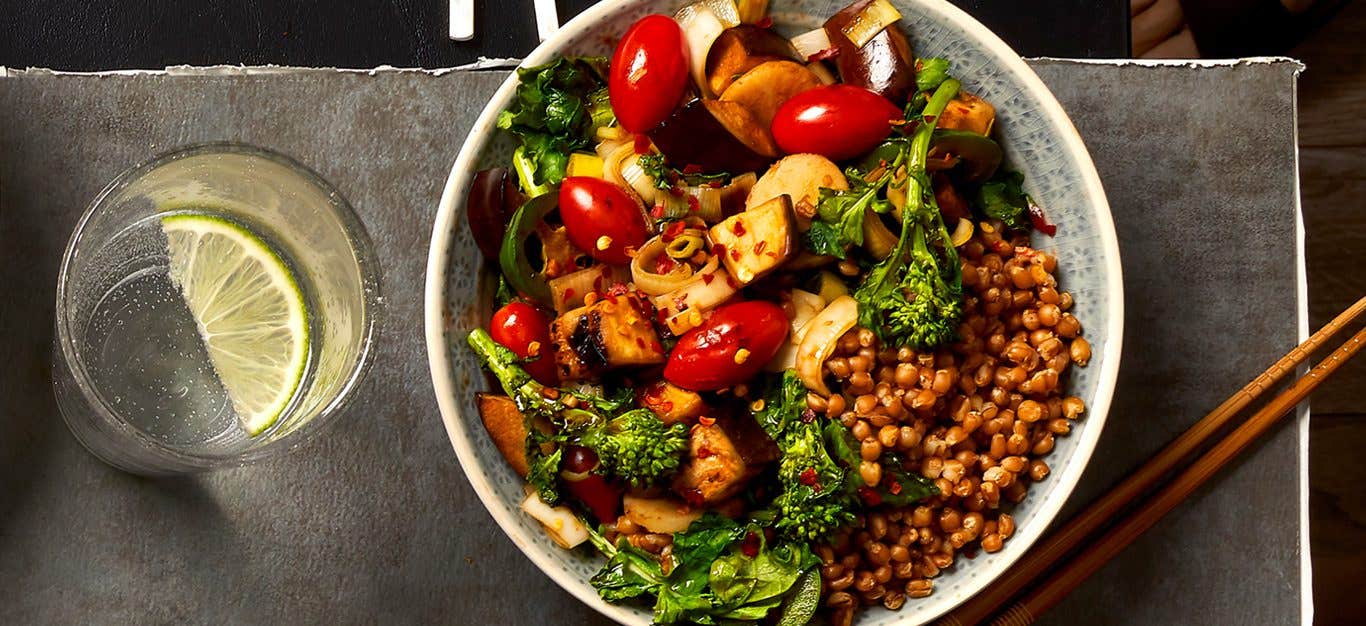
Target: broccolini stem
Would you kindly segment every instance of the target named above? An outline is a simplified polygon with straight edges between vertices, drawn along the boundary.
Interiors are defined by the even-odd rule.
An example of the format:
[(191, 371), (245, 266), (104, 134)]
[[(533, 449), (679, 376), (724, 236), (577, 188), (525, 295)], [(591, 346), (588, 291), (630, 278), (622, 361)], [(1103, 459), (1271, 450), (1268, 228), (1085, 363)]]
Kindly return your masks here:
[(467, 341), (483, 363), (498, 379), (508, 395), (515, 397), (527, 391), (539, 392), (539, 388), (527, 390), (528, 386), (540, 387), (521, 366), (516, 363), (517, 357), (512, 351), (498, 343), (483, 328), (477, 328), (469, 333)]
[(927, 102), (921, 114), (920, 124), (916, 128), (910, 146), (907, 167), (909, 174), (907, 197), (907, 206), (902, 213), (902, 249), (910, 234), (910, 220), (921, 215), (923, 207), (927, 181), (925, 175), (929, 147), (938, 117), (942, 114), (950, 101), (959, 93), (960, 81), (950, 78), (939, 85)]
[(561, 400), (565, 392), (555, 388), (548, 388), (532, 378), (518, 362), (518, 357), (509, 349), (499, 344), (482, 327), (469, 332), (467, 341), (483, 363), (498, 379), (506, 394), (515, 400), (519, 409), (528, 416), (534, 414), (543, 416), (558, 424), (582, 425), (601, 419), (596, 413), (585, 408), (572, 408), (565, 405)]

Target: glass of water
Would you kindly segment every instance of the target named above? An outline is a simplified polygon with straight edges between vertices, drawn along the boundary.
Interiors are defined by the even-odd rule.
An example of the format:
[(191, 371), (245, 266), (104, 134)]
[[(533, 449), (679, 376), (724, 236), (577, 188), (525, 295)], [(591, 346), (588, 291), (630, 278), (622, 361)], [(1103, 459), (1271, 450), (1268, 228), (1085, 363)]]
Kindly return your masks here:
[(82, 217), (66, 248), (57, 289), (54, 365), (55, 392), (63, 417), (82, 444), (109, 464), (139, 474), (176, 474), (247, 463), (294, 448), (332, 423), (365, 372), (376, 336), (381, 303), (377, 262), (367, 234), (346, 200), (317, 174), (286, 156), (246, 145), (217, 143), (185, 147), (124, 172), (99, 194)]

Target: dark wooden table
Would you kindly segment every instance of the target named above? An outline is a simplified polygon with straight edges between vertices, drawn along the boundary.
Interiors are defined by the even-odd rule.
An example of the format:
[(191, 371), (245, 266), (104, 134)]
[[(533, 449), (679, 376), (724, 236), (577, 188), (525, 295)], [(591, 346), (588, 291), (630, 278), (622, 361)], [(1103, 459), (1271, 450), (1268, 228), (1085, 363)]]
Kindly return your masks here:
[[(476, 38), (465, 43), (448, 40), (448, 0), (358, 0), (347, 2), (320, 0), (120, 0), (93, 2), (87, 0), (8, 0), (0, 11), (0, 65), (86, 71), (116, 69), (159, 69), (169, 65), (264, 64), (366, 68), (384, 64), (402, 67), (447, 67), (470, 62), (480, 57), (515, 57), (525, 55), (536, 42), (532, 0), (476, 0)], [(1099, 58), (1129, 55), (1128, 0), (1036, 0), (1028, 3), (1003, 0), (953, 0), (999, 34), (1022, 55)], [(593, 4), (593, 0), (558, 0), (560, 16), (564, 21)]]

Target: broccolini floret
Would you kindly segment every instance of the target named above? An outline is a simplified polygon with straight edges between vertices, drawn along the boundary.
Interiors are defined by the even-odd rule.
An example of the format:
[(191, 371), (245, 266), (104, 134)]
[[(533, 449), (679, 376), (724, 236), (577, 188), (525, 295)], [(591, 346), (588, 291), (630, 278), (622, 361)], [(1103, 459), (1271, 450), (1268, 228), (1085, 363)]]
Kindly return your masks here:
[(610, 473), (638, 487), (653, 485), (676, 472), (688, 447), (689, 432), (688, 425), (681, 423), (666, 425), (648, 409), (636, 409), (589, 427), (581, 433), (579, 443), (595, 451), (603, 467)]
[(934, 200), (925, 170), (928, 148), (934, 126), (933, 122), (958, 91), (958, 80), (948, 79), (940, 84), (925, 106), (918, 126), (908, 147), (906, 204), (902, 212), (902, 230), (896, 246), (888, 257), (873, 267), (854, 295), (859, 304), (859, 324), (875, 331), (885, 344), (929, 349), (954, 339), (962, 314), (961, 269), (957, 254)]
[(806, 390), (793, 370), (787, 370), (780, 378), (772, 379), (762, 407), (755, 418), (778, 445), (781, 455), (777, 470), (778, 493), (769, 510), (774, 528), (787, 539), (803, 542), (824, 540), (854, 520), (853, 501), (844, 488), (847, 471), (839, 465), (828, 449), (819, 420), (806, 407)]
[(900, 339), (900, 343), (920, 348), (931, 348), (955, 340), (958, 325), (963, 316), (960, 268), (956, 266), (957, 257), (953, 254), (954, 270), (948, 273), (955, 284), (948, 283), (938, 261), (927, 245), (924, 228), (917, 225), (907, 270), (899, 284), (882, 308), (886, 315), (886, 334)]

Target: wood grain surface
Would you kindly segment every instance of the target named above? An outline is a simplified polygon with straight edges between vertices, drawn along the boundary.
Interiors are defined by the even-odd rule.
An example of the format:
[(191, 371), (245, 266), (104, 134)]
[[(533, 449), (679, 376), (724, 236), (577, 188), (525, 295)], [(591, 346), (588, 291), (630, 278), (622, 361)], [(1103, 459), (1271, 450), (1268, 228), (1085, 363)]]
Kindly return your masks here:
[[(1300, 81), (1300, 126), (1302, 199), (1306, 232), (1307, 267), (1311, 326), (1317, 327), (1366, 291), (1366, 141), (1366, 2), (1349, 3), (1326, 26), (1291, 53), (1308, 65)], [(1366, 406), (1361, 399), (1366, 383), (1366, 358), (1350, 364), (1313, 398), (1310, 452), (1310, 495), (1311, 543), (1316, 624), (1320, 626), (1356, 625), (1366, 613), (1366, 594), (1361, 593), (1360, 582), (1366, 578), (1366, 463)]]

